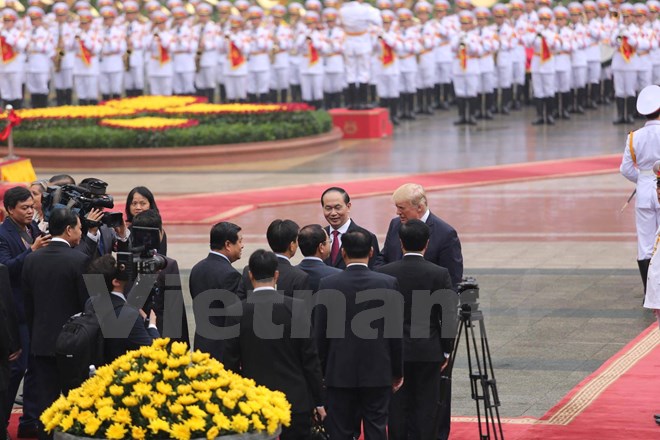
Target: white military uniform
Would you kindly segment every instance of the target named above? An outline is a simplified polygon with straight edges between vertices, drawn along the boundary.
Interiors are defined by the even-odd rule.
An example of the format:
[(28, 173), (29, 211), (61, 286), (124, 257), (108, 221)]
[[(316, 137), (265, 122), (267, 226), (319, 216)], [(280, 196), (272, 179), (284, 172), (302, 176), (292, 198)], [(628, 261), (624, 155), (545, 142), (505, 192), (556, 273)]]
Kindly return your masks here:
[(289, 86), (290, 62), (289, 52), (292, 48), (293, 44), (293, 33), (290, 26), (282, 21), (277, 27), (273, 28), (273, 46), (277, 41), (277, 49), (275, 53), (271, 68), (270, 83), (270, 90), (288, 90)]
[(192, 29), (185, 23), (172, 29), (172, 46), (174, 71), (173, 82), (173, 93), (177, 95), (195, 95), (194, 81), (195, 77), (195, 57), (198, 47), (198, 43), (197, 36), (193, 34)]
[(345, 33), (343, 29), (338, 26), (335, 26), (327, 30), (326, 37), (329, 47), (329, 51), (325, 58), (324, 89), (325, 93), (338, 93), (342, 91), (344, 87), (345, 66), (344, 63), (344, 45)]
[(168, 30), (157, 31), (158, 38), (155, 37), (156, 31), (148, 35), (145, 40), (145, 56), (148, 56), (147, 68), (149, 85), (151, 95), (158, 95), (171, 96), (173, 89), (173, 78), (174, 72), (172, 58), (172, 35)]
[(636, 71), (636, 92), (640, 91), (645, 87), (652, 84), (653, 62), (650, 53), (653, 48), (658, 46), (657, 38), (650, 23), (647, 21), (642, 27), (637, 26), (637, 31), (634, 62)]
[(345, 51), (346, 74), (348, 84), (353, 84), (358, 83), (365, 84), (369, 83), (370, 64), (372, 49), (372, 40), (369, 31), (371, 26), (382, 27), (382, 20), (378, 10), (367, 4), (356, 1), (351, 1), (343, 5), (340, 10), (341, 22), (346, 32)]
[(323, 101), (323, 74), (324, 70), (323, 59), (324, 54), (329, 53), (330, 49), (322, 31), (317, 30), (313, 30), (306, 34), (299, 35), (296, 44), (302, 56), (300, 67), (302, 100), (306, 102)]
[(248, 66), (247, 61), (250, 45), (250, 37), (246, 31), (237, 31), (231, 30), (226, 37), (220, 41), (220, 52), (222, 57), (225, 58), (224, 67), (225, 68), (224, 75), (227, 98), (230, 102), (239, 100), (244, 101), (247, 97)]
[(421, 42), (419, 30), (413, 26), (400, 30), (401, 40), (401, 44), (397, 53), (399, 60), (399, 69), (401, 74), (400, 89), (401, 93), (411, 94), (416, 93), (417, 85), (417, 79), (418, 65), (416, 57), (423, 49)]
[(435, 48), (439, 47), (440, 41), (437, 35), (437, 29), (434, 22), (430, 20), (421, 25), (420, 34), (421, 44), (422, 46), (419, 56), (417, 89), (426, 89), (433, 88), (436, 82), (436, 59)]
[(400, 94), (400, 62), (397, 54), (403, 53), (403, 42), (400, 38), (398, 32), (392, 26), (389, 32), (383, 32), (381, 39), (377, 40), (376, 49), (381, 64), (379, 71), (379, 81), (377, 87), (379, 97), (387, 99), (390, 98), (398, 98)]
[(147, 27), (135, 19), (134, 21), (124, 21), (126, 40), (131, 42), (132, 46), (131, 53), (129, 57), (129, 71), (124, 73), (124, 83), (127, 95), (139, 95), (144, 88), (145, 68), (145, 42), (147, 35)]
[(595, 87), (600, 83), (602, 66), (601, 61), (600, 43), (603, 37), (603, 30), (602, 23), (597, 18), (593, 18), (588, 24), (586, 39), (587, 82)]
[(110, 27), (104, 27), (101, 29), (102, 43), (100, 66), (100, 80), (99, 87), (102, 95), (106, 97), (119, 98), (122, 94), (124, 70), (125, 70), (123, 57), (127, 50), (127, 46), (125, 34), (119, 26), (114, 25)]
[(612, 66), (615, 96), (619, 98), (634, 97), (636, 94), (636, 72), (635, 63), (633, 62), (634, 54), (627, 59), (621, 54), (624, 40), (627, 40), (628, 44), (634, 49), (637, 45), (635, 39), (635, 30), (633, 26), (627, 27), (622, 25), (615, 29), (611, 36), (611, 45), (616, 48), (615, 52), (612, 59)]
[(479, 61), (479, 69), (480, 73), (479, 78), (479, 92), (484, 94), (493, 93), (496, 86), (495, 64), (494, 55), (499, 49), (499, 42), (497, 34), (490, 25), (485, 27), (479, 28), (480, 41), (482, 49)]
[(660, 241), (660, 228), (656, 233), (656, 237), (653, 252), (648, 269), (648, 275), (646, 287), (645, 297), (643, 305), (644, 308), (656, 310), (656, 316), (660, 325), (660, 322), (660, 301), (660, 252), (657, 252)]
[(268, 30), (262, 25), (255, 29), (248, 31), (250, 38), (250, 45), (248, 63), (248, 79), (247, 90), (248, 94), (257, 95), (267, 95), (270, 85), (270, 65), (269, 54), (272, 49), (273, 43)]
[(587, 71), (588, 67), (587, 56), (588, 45), (587, 28), (581, 23), (577, 23), (572, 26), (573, 30), (573, 36), (574, 40), (573, 51), (571, 55), (572, 75), (572, 89), (578, 89), (586, 87), (587, 83)]
[[(531, 67), (533, 90), (535, 98), (547, 98), (554, 97), (556, 91), (555, 68), (555, 57), (551, 55), (548, 60), (541, 60), (542, 43), (544, 39), (551, 54), (558, 42), (557, 35), (550, 27), (544, 29), (539, 29), (538, 32), (525, 35), (526, 46), (534, 48), (534, 55), (531, 62)], [(542, 36), (537, 36), (539, 32)]]
[(94, 28), (90, 26), (89, 30), (85, 31), (80, 28), (77, 33), (76, 50), (74, 64), (74, 82), (75, 90), (79, 100), (95, 102), (98, 98), (99, 62), (98, 56), (101, 51), (101, 41), (97, 32)]
[(452, 81), (452, 66), (453, 56), (450, 45), (452, 36), (457, 32), (456, 24), (455, 20), (451, 20), (449, 16), (445, 16), (440, 21), (436, 21), (436, 33), (438, 39), (438, 43), (434, 50), (436, 66), (436, 79), (439, 84), (450, 84)]
[[(289, 84), (292, 86), (300, 86), (300, 77), (299, 66), (301, 61), (301, 57), (295, 44), (293, 44), (289, 52)], [(298, 35), (305, 32), (306, 27), (302, 21), (302, 18), (298, 22), (291, 26), (292, 28), (292, 41), (297, 41)]]
[(22, 100), (22, 87), (25, 71), (25, 51), (28, 41), (26, 37), (15, 25), (12, 29), (4, 29), (0, 31), (0, 35), (7, 46), (11, 47), (13, 53), (11, 56), (6, 52), (3, 54), (0, 66), (0, 97), (7, 102), (12, 101), (16, 102)]
[[(457, 97), (464, 98), (476, 98), (479, 90), (480, 64), (480, 60), (483, 50), (478, 29), (474, 29), (468, 32), (460, 32), (454, 36), (451, 43), (451, 47), (454, 57), (452, 71), (455, 93)], [(465, 65), (462, 64), (461, 55), (461, 44), (465, 46), (466, 56)]]
[[(50, 28), (51, 34), (55, 43), (56, 50), (61, 49), (64, 53), (61, 59), (59, 72), (54, 72), (53, 77), (54, 86), (56, 90), (69, 90), (73, 88), (73, 71), (76, 48), (74, 38), (75, 29), (73, 25), (68, 23), (54, 23)], [(57, 46), (61, 43), (61, 47)]]
[(203, 25), (200, 23), (193, 28), (193, 32), (197, 37), (198, 45), (198, 49), (201, 53), (199, 64), (199, 68), (195, 76), (195, 84), (197, 89), (202, 91), (206, 90), (210, 91), (208, 98), (212, 98), (217, 84), (217, 74), (216, 70), (218, 66), (218, 50), (220, 42), (219, 27), (211, 21), (209, 21)]
[[(558, 29), (556, 44), (553, 49), (554, 55), (554, 62), (556, 82), (556, 91), (559, 93), (569, 93), (571, 89), (572, 68), (571, 59), (574, 49), (575, 40), (573, 30), (567, 25)], [(566, 106), (568, 103), (564, 103)]]
[(51, 59), (55, 54), (55, 43), (51, 34), (47, 28), (42, 25), (36, 28), (32, 28), (26, 49), (27, 57), (27, 64), (26, 68), (27, 74), (27, 90), (32, 94), (48, 95), (49, 91), (49, 80), (51, 68)]
[(512, 87), (513, 79), (513, 65), (515, 52), (519, 46), (513, 27), (505, 21), (497, 30), (499, 45), (496, 62), (497, 66), (497, 80), (498, 86), (502, 89), (507, 89)]

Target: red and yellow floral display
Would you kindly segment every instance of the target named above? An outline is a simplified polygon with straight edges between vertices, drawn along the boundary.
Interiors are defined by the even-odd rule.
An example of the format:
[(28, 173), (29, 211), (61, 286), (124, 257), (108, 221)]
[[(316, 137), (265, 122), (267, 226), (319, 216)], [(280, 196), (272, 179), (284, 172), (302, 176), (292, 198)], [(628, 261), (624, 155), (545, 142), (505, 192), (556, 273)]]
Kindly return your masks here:
[(175, 118), (151, 117), (140, 117), (133, 119), (103, 119), (99, 121), (99, 125), (107, 127), (124, 129), (141, 130), (161, 131), (176, 128), (186, 128), (198, 125), (198, 121), (193, 119)]

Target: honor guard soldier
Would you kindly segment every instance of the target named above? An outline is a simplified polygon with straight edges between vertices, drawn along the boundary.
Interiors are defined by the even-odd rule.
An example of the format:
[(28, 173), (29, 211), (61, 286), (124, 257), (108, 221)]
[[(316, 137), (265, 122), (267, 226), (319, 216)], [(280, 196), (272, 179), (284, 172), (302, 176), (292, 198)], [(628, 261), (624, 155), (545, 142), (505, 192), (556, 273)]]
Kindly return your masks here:
[(628, 3), (621, 5), (620, 12), (622, 21), (613, 32), (611, 36), (611, 45), (616, 49), (612, 59), (612, 66), (617, 112), (617, 118), (614, 122), (614, 124), (634, 123), (634, 116), (637, 77), (634, 62), (634, 55), (636, 43), (636, 26), (633, 25), (633, 6)]
[(68, 22), (69, 16), (69, 8), (67, 4), (63, 2), (58, 2), (53, 5), (54, 21), (50, 28), (51, 34), (55, 42), (55, 54), (53, 57), (53, 82), (56, 94), (56, 102), (57, 106), (72, 105), (73, 76), (73, 70), (76, 47), (74, 43), (74, 26)]
[(646, 4), (649, 11), (648, 21), (656, 37), (655, 42), (656, 44), (652, 45), (651, 53), (650, 53), (652, 65), (652, 84), (660, 84), (660, 43), (660, 20), (658, 20), (658, 15), (660, 11), (660, 3), (656, 0), (649, 0)]
[(398, 118), (400, 78), (398, 54), (402, 53), (403, 44), (398, 31), (393, 25), (395, 21), (395, 14), (390, 10), (383, 10), (381, 13), (383, 24), (383, 30), (377, 39), (376, 50), (381, 64), (379, 71), (378, 94), (381, 100), (381, 105), (389, 109), (390, 119), (395, 126), (399, 124)]
[(555, 116), (564, 119), (570, 119), (568, 108), (569, 108), (571, 100), (571, 76), (572, 72), (571, 57), (573, 53), (575, 40), (574, 33), (568, 24), (569, 11), (563, 6), (556, 6), (553, 11), (557, 30), (558, 39), (554, 49), (554, 59), (556, 86)]
[(451, 47), (454, 58), (452, 70), (452, 74), (458, 109), (459, 118), (453, 125), (476, 125), (473, 115), (478, 106), (477, 99), (480, 70), (480, 60), (482, 53), (482, 47), (475, 21), (475, 15), (470, 11), (464, 10), (459, 13), (460, 31), (452, 38)]
[(623, 176), (636, 184), (636, 203), (635, 207), (638, 248), (638, 265), (645, 289), (649, 264), (654, 249), (658, 228), (660, 224), (660, 207), (656, 190), (656, 177), (653, 169), (656, 161), (660, 160), (660, 149), (658, 142), (660, 135), (660, 124), (658, 120), (660, 108), (660, 87), (652, 84), (641, 91), (636, 104), (637, 111), (646, 117), (647, 121), (644, 127), (630, 133), (627, 138), (621, 165), (619, 170)]
[(513, 51), (512, 61), (513, 79), (513, 103), (512, 108), (515, 110), (521, 110), (523, 100), (527, 92), (525, 88), (526, 82), (526, 67), (527, 59), (526, 48), (522, 37), (528, 32), (528, 25), (523, 14), (523, 10), (526, 4), (521, 0), (511, 0), (510, 4), (511, 20), (514, 28), (516, 39), (516, 44)]
[(570, 18), (570, 26), (573, 32), (574, 40), (573, 51), (571, 55), (572, 77), (571, 82), (572, 94), (569, 106), (569, 111), (573, 113), (582, 114), (587, 103), (587, 51), (588, 45), (587, 29), (584, 23), (584, 9), (581, 3), (575, 2), (571, 2), (568, 7)]
[(100, 82), (99, 87), (104, 101), (111, 99), (119, 99), (122, 93), (123, 79), (125, 68), (123, 58), (127, 50), (127, 44), (125, 35), (123, 31), (120, 27), (115, 25), (115, 21), (118, 13), (114, 7), (106, 6), (101, 9), (100, 13), (103, 18), (103, 26), (101, 30), (102, 42), (102, 46), (100, 58)]
[(150, 0), (145, 3), (144, 9), (150, 21), (145, 24), (146, 29), (145, 30), (147, 35), (151, 34), (152, 31), (155, 26), (153, 21), (154, 17), (154, 13), (158, 11), (163, 11), (161, 10), (162, 6), (157, 0)]
[(345, 80), (344, 49), (345, 31), (337, 25), (338, 11), (333, 8), (326, 8), (323, 12), (323, 18), (327, 28), (325, 37), (329, 45), (329, 50), (324, 59), (325, 68), (324, 75), (324, 89), (326, 100), (326, 108), (331, 109), (341, 107), (341, 95), (344, 88)]
[(531, 62), (531, 72), (534, 98), (537, 114), (537, 118), (532, 125), (554, 124), (553, 113), (556, 89), (555, 62), (553, 51), (558, 47), (558, 37), (551, 24), (553, 17), (553, 11), (547, 7), (541, 7), (538, 12), (538, 16), (540, 24), (536, 26), (535, 32), (526, 34), (525, 39), (526, 46), (533, 48), (534, 52)]
[(74, 63), (74, 85), (79, 105), (97, 105), (98, 99), (99, 61), (98, 57), (102, 48), (101, 46), (102, 42), (98, 33), (92, 26), (93, 21), (93, 17), (90, 11), (84, 9), (79, 11), (79, 27), (74, 38), (76, 47)]
[(634, 5), (634, 19), (636, 28), (636, 41), (634, 62), (636, 73), (636, 92), (640, 91), (647, 86), (652, 84), (652, 72), (653, 66), (650, 54), (652, 48), (658, 46), (658, 41), (653, 29), (648, 20), (649, 9), (644, 3), (638, 3)]
[(151, 32), (145, 39), (145, 54), (148, 58), (147, 70), (150, 92), (151, 95), (156, 95), (171, 96), (173, 87), (173, 78), (174, 72), (172, 62), (173, 35), (167, 28), (167, 15), (163, 12), (159, 10), (152, 13), (152, 18), (153, 26)]
[(18, 19), (18, 15), (14, 10), (8, 9), (4, 9), (2, 13), (3, 19), (3, 26), (0, 32), (0, 41), (2, 49), (2, 57), (0, 67), (0, 97), (6, 104), (10, 104), (16, 109), (21, 109), (23, 104), (22, 87), (25, 71), (25, 51), (28, 41), (26, 37), (16, 26)]
[(603, 29), (600, 21), (597, 15), (597, 6), (595, 2), (591, 0), (587, 0), (583, 4), (584, 9), (587, 20), (586, 29), (586, 45), (585, 56), (587, 64), (587, 103), (586, 108), (593, 109), (597, 109), (597, 104), (600, 100), (600, 82), (602, 73), (600, 44), (603, 37)]
[(372, 41), (369, 32), (371, 26), (382, 27), (382, 22), (378, 10), (361, 0), (356, 0), (345, 3), (340, 10), (340, 19), (346, 33), (346, 39), (344, 47), (345, 55), (346, 74), (348, 85), (348, 108), (353, 110), (367, 108), (368, 94), (368, 86), (370, 79), (370, 65), (372, 49)]
[(416, 91), (417, 77), (418, 71), (417, 56), (422, 50), (420, 33), (413, 21), (413, 16), (411, 11), (406, 8), (401, 8), (396, 12), (399, 23), (400, 36), (402, 43), (398, 52), (400, 75), (400, 90), (402, 98), (402, 120), (414, 120), (414, 99)]
[(27, 89), (31, 96), (31, 104), (32, 108), (42, 108), (48, 106), (49, 83), (51, 66), (51, 60), (55, 53), (55, 43), (50, 32), (43, 23), (45, 13), (40, 7), (33, 6), (27, 9), (27, 13), (30, 18), (32, 27), (29, 33), (28, 44), (26, 48), (27, 58), (26, 68), (27, 72)]
[(420, 22), (420, 37), (421, 49), (418, 59), (418, 70), (417, 87), (418, 105), (421, 114), (433, 115), (433, 89), (436, 82), (435, 76), (436, 70), (435, 49), (439, 44), (435, 23), (431, 19), (432, 7), (430, 3), (422, 0), (416, 3), (414, 9), (416, 15)]
[(497, 81), (501, 94), (500, 107), (496, 110), (503, 114), (509, 114), (513, 97), (512, 85), (513, 83), (513, 61), (515, 50), (520, 47), (514, 30), (508, 21), (508, 8), (503, 4), (497, 4), (492, 8), (499, 44), (499, 48), (496, 59)]
[[(218, 11), (218, 20), (217, 20), (219, 36), (218, 46), (219, 52), (223, 42), (224, 34), (230, 30), (230, 25), (229, 18), (231, 14), (231, 10), (232, 4), (226, 0), (221, 0), (216, 7)], [(219, 99), (221, 103), (227, 102), (227, 97), (224, 73), (226, 68), (227, 57), (219, 53), (217, 67), (216, 71), (217, 75), (217, 82), (219, 85)]]
[[(295, 44), (294, 44), (289, 53), (289, 61), (290, 65), (289, 74), (289, 81), (291, 92), (291, 98), (292, 102), (300, 102), (302, 99), (300, 84), (300, 75), (299, 66), (301, 61), (301, 57)], [(299, 3), (292, 2), (288, 6), (288, 11), (290, 19), (290, 26), (292, 31), (294, 43), (296, 41), (299, 34), (305, 32), (306, 28), (301, 17), (302, 7)]]
[(491, 120), (493, 119), (492, 111), (495, 105), (495, 99), (496, 77), (494, 55), (499, 51), (499, 43), (498, 36), (494, 29), (489, 25), (490, 11), (485, 7), (476, 7), (474, 13), (476, 18), (482, 51), (479, 62), (480, 79), (479, 84), (479, 93), (475, 118)]
[(434, 51), (435, 55), (436, 71), (435, 80), (436, 78), (435, 93), (436, 107), (445, 110), (449, 109), (449, 100), (452, 83), (452, 67), (453, 55), (451, 51), (450, 44), (452, 36), (458, 32), (458, 23), (447, 15), (450, 8), (448, 0), (435, 0), (434, 5), (434, 13), (438, 43)]
[[(603, 37), (601, 41), (601, 46), (612, 46), (611, 38), (614, 31), (619, 25), (619, 11), (610, 12), (611, 6), (610, 0), (597, 0), (598, 12), (599, 19), (603, 32)], [(614, 94), (613, 66), (614, 58), (612, 58), (610, 65), (604, 65), (601, 71), (601, 75), (602, 103), (609, 104)], [(616, 14), (616, 18), (611, 16)]]
[(218, 54), (218, 49), (220, 36), (218, 26), (210, 20), (214, 8), (206, 3), (200, 3), (197, 7), (197, 18), (198, 22), (193, 29), (193, 33), (196, 37), (198, 44), (197, 54), (195, 59), (196, 71), (195, 83), (198, 95), (206, 97), (209, 103), (214, 102), (217, 78)]
[(247, 59), (250, 48), (250, 36), (248, 31), (244, 30), (244, 21), (241, 15), (231, 15), (229, 19), (230, 29), (225, 33), (224, 37), (221, 41), (220, 51), (222, 56), (226, 58), (224, 75), (228, 102), (233, 103), (246, 101), (247, 95), (248, 68)]
[(289, 70), (290, 66), (289, 53), (293, 45), (293, 33), (290, 26), (283, 20), (286, 13), (286, 8), (278, 4), (271, 9), (271, 16), (273, 20), (272, 35), (273, 46), (272, 50), (271, 81), (270, 92), (271, 96), (270, 101), (287, 103), (288, 99), (289, 77)]
[(314, 11), (307, 11), (304, 19), (308, 29), (306, 33), (299, 35), (296, 44), (302, 56), (300, 68), (302, 95), (303, 101), (319, 109), (322, 107), (323, 95), (323, 74), (324, 70), (323, 61), (323, 56), (329, 52), (329, 47), (324, 36), (321, 28), (322, 24), (318, 13)]
[(173, 86), (173, 93), (176, 95), (195, 95), (194, 81), (196, 68), (195, 63), (195, 58), (198, 48), (198, 41), (191, 28), (187, 23), (188, 14), (185, 8), (181, 7), (175, 7), (172, 11), (173, 25), (171, 29), (172, 35), (172, 41), (171, 50), (173, 54), (173, 65), (174, 69)]
[(124, 8), (125, 16), (123, 25), (127, 50), (124, 56), (124, 86), (127, 97), (132, 97), (141, 96), (144, 91), (145, 63), (144, 60), (144, 43), (147, 33), (146, 26), (139, 21), (139, 6), (137, 2), (132, 0), (124, 3)]
[(262, 25), (263, 15), (263, 9), (257, 6), (251, 6), (248, 11), (250, 23), (249, 33), (251, 41), (248, 62), (248, 101), (265, 103), (268, 99), (268, 92), (270, 84), (270, 65), (269, 54), (271, 53), (273, 46), (269, 31)]

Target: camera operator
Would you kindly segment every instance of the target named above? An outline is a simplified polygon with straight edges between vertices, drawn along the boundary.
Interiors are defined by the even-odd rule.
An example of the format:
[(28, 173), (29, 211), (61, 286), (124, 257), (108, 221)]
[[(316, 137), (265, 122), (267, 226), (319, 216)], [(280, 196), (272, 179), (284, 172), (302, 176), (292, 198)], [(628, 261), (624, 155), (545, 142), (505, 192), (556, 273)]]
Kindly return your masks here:
[(154, 340), (160, 337), (156, 324), (156, 315), (154, 311), (150, 312), (148, 322), (145, 322), (146, 314), (127, 303), (125, 294), (128, 278), (125, 270), (117, 266), (116, 260), (110, 255), (105, 255), (91, 262), (87, 274), (99, 274), (103, 276), (107, 288), (110, 293), (110, 297), (115, 314), (118, 318), (124, 309), (128, 309), (128, 315), (126, 323), (132, 323), (132, 328), (127, 338), (105, 338), (104, 345), (104, 358), (106, 363), (110, 363), (127, 352), (143, 346), (150, 346)]
[[(181, 341), (189, 344), (189, 338), (187, 321), (184, 303), (179, 270), (177, 261), (166, 256), (162, 256), (166, 261), (166, 266), (158, 274), (157, 280), (143, 308), (145, 312), (155, 311), (157, 318), (157, 327), (160, 334), (164, 337), (168, 337), (174, 341)], [(162, 220), (160, 214), (155, 210), (151, 209), (138, 214), (133, 218), (132, 227), (154, 228), (159, 230), (161, 240), (163, 236)], [(170, 332), (164, 330), (165, 302), (169, 305), (180, 307), (181, 313), (181, 331), (176, 334), (167, 334)], [(166, 301), (166, 296), (170, 297)]]

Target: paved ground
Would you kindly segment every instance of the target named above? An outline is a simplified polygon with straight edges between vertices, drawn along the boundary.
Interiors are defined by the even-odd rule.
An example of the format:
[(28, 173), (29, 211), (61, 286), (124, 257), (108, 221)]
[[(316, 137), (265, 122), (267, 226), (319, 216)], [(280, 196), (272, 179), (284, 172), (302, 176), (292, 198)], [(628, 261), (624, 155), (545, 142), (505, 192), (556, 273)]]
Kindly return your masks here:
[[(475, 276), (481, 285), (481, 296), (504, 416), (541, 416), (567, 392), (652, 322), (652, 315), (642, 309), (641, 282), (635, 264), (636, 247), (632, 209), (618, 213), (633, 187), (615, 173), (599, 176), (549, 180), (435, 192), (429, 195), (432, 210), (457, 228), (463, 243), (465, 274)], [(531, 112), (468, 129), (452, 127), (453, 112), (412, 122), (399, 128), (391, 140), (346, 142), (340, 151), (312, 159), (290, 158), (258, 169), (252, 164), (239, 164), (229, 168), (217, 163), (218, 171), (178, 171), (154, 173), (93, 172), (78, 170), (76, 179), (95, 175), (109, 182), (109, 191), (121, 199), (135, 185), (151, 186), (157, 196), (214, 192), (316, 182), (344, 182), (351, 179), (465, 168), (561, 158), (594, 156), (622, 152), (626, 132), (633, 127), (616, 127), (610, 124), (611, 107), (546, 129), (530, 127)], [(266, 246), (264, 232), (271, 219), (289, 217), (301, 224), (324, 222), (318, 204), (260, 209), (231, 219), (244, 228), (247, 244), (243, 258), (235, 265), (243, 267), (251, 250)], [(208, 226), (167, 225), (171, 256), (177, 259), (183, 270), (186, 287), (188, 270), (207, 253)], [(356, 200), (351, 214), (362, 225), (377, 233), (382, 243), (393, 208), (388, 196)], [(469, 393), (465, 356), (456, 361), (453, 415), (473, 415), (475, 411)], [(46, 177), (56, 170), (38, 170), (40, 177)]]

